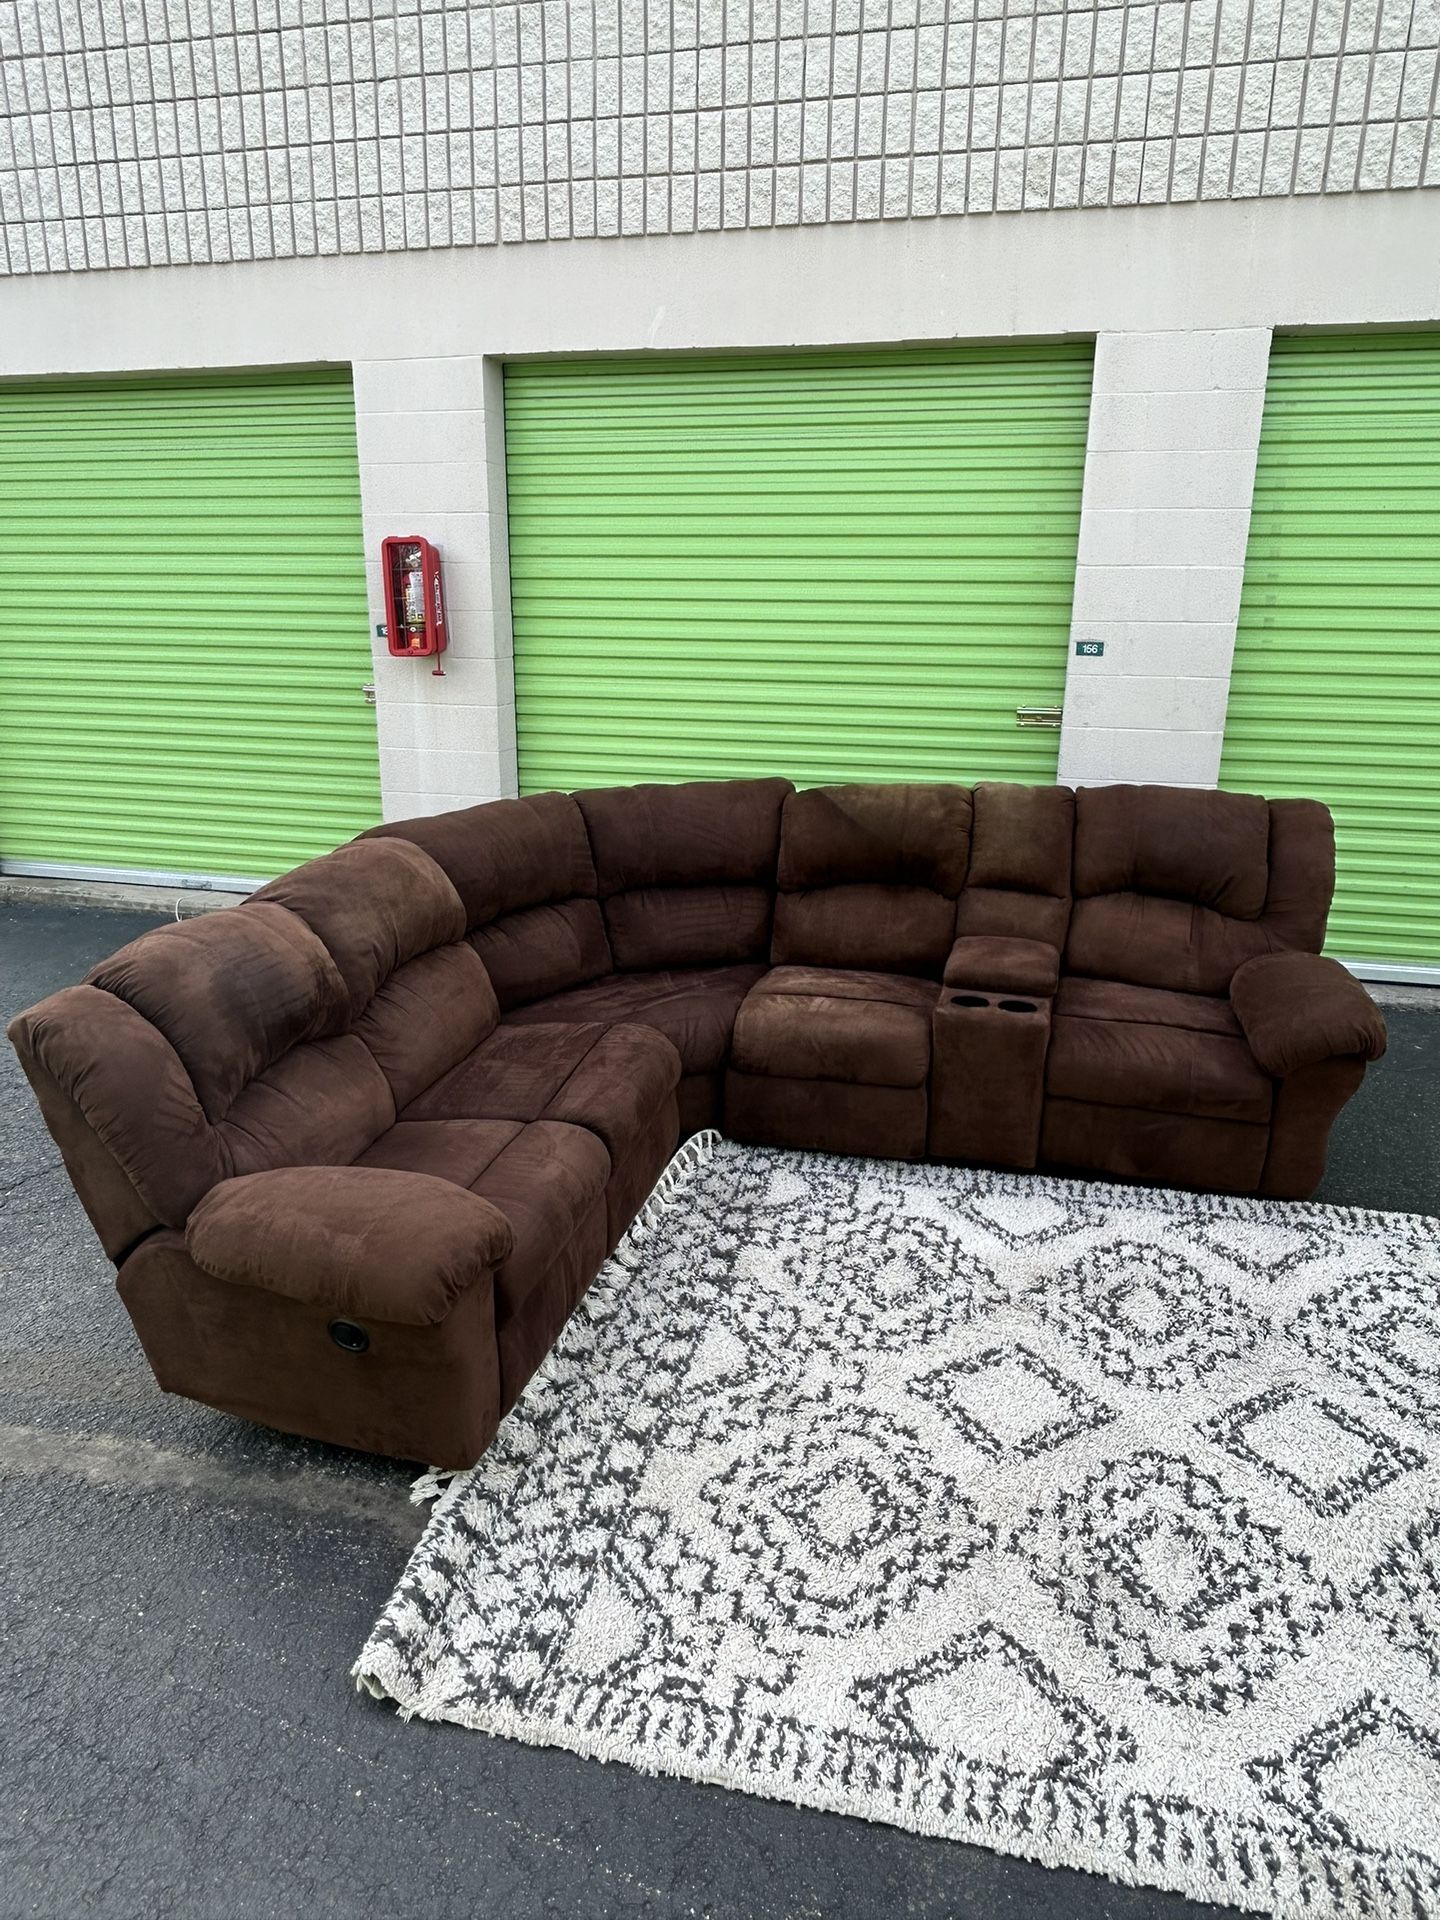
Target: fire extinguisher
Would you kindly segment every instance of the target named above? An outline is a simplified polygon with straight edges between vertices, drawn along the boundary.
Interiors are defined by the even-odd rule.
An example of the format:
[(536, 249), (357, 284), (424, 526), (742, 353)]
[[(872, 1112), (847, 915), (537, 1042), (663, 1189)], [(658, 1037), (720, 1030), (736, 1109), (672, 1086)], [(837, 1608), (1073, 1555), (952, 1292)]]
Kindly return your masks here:
[(382, 573), (386, 597), (386, 635), (389, 654), (398, 657), (436, 657), (446, 649), (447, 641), (443, 588), (438, 548), (420, 536), (389, 536), (382, 543)]
[(412, 652), (425, 652), (426, 614), (426, 589), (421, 547), (418, 542), (405, 546), (401, 556), (401, 586), (405, 650)]

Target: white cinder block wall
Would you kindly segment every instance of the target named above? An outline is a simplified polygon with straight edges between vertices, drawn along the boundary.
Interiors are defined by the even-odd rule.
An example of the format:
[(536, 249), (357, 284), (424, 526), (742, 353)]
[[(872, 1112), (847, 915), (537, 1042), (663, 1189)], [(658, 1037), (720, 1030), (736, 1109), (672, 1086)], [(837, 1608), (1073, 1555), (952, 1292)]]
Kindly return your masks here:
[(1440, 182), (1440, 148), (1426, 133), (1435, 105), (1440, 12), (1435, 0), (775, 0), (210, 0), (6, 0), (0, 7), (0, 270), (16, 274), (889, 219), (1396, 189)]
[(1218, 776), (1256, 466), (1271, 334), (1268, 328), (1101, 334), (1097, 339), (1058, 778), (1078, 785), (1134, 780), (1209, 786)]
[[(382, 799), (387, 819), (438, 812), (516, 793), (514, 686), (510, 625), (501, 371), (497, 363), (476, 357), (358, 361), (353, 368), (363, 519), (369, 581)], [(441, 550), (447, 610), (448, 648), (438, 661), (396, 659), (373, 629), (387, 619), (379, 567), (380, 542), (386, 535), (410, 533), (433, 539)]]

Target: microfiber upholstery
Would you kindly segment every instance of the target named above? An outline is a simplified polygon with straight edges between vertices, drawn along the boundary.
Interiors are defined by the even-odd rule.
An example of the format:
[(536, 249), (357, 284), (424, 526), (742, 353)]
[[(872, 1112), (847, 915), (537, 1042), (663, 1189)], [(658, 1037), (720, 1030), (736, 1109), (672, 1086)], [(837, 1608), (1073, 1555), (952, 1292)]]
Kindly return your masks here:
[(1319, 950), (1335, 880), (1333, 826), (1327, 810), (1310, 801), (1267, 802), (1257, 796), (1156, 787), (1115, 787), (1082, 790), (1076, 797), (1074, 904), (1064, 956), (1067, 972), (1201, 994), (1225, 994), (1237, 969), (1248, 959), (1285, 949)]
[(449, 1466), (475, 1460), (661, 1175), (683, 1132), (714, 1124), (740, 1140), (836, 1153), (1060, 1168), (1124, 1179), (1303, 1198), (1320, 1180), (1331, 1123), (1385, 1043), (1383, 1021), (1359, 982), (1320, 954), (1334, 880), (1333, 823), (1318, 802), (1167, 788), (912, 784), (795, 788), (780, 778), (539, 794), (381, 826), (269, 883), (244, 904), (154, 930), (11, 1022), (9, 1034), (160, 1384), (296, 1434)]
[(1350, 973), (1336, 961), (1319, 955), (1290, 952), (1259, 956), (1241, 965), (1231, 982), (1231, 997), (1237, 1021), (1256, 1060), (1269, 1073), (1280, 1079), (1331, 1058), (1353, 1056), (1365, 1061), (1380, 1058), (1386, 1047), (1385, 1027), (1371, 998)]
[(299, 918), (278, 905), (248, 902), (229, 911), (167, 925), (141, 936), (92, 970), (86, 981), (127, 1004), (166, 1038), (183, 1066), (208, 1120), (223, 1117), (241, 1090), (296, 1045), (338, 1034), (348, 1025), (350, 996), (331, 954)]
[(297, 869), (252, 895), (252, 903), (268, 902), (285, 908), (305, 923), (326, 948), (346, 987), (352, 1019), (362, 1014), (382, 985), (403, 965), (421, 955), (462, 940), (467, 926), (460, 897), (443, 871), (418, 848), (401, 839), (356, 841)]
[(573, 796), (547, 793), (393, 823), (371, 830), (372, 836), (397, 837), (424, 851), (449, 877), (461, 901), (471, 942), (487, 970), (500, 1008), (504, 1010), (609, 973), (612, 961), (598, 901), (595, 867), (582, 813)]
[[(600, 1136), (586, 1128), (552, 1121), (404, 1120), (380, 1137), (357, 1164), (357, 1169), (392, 1169), (395, 1176), (423, 1174), (467, 1192), (490, 1207), (506, 1222), (511, 1239), (492, 1275), (497, 1326), (503, 1326), (545, 1282), (556, 1262), (566, 1263), (577, 1240), (598, 1247), (591, 1271), (604, 1256), (607, 1224), (606, 1192), (614, 1171), (611, 1158)], [(649, 1175), (651, 1185), (669, 1152), (668, 1146)]]
[(625, 787), (582, 792), (575, 797), (588, 832), (611, 953), (617, 970), (646, 971), (755, 962), (768, 957), (782, 805), (793, 790), (788, 781), (771, 779)]
[(763, 962), (744, 965), (666, 969), (612, 974), (603, 980), (538, 1001), (506, 1016), (506, 1025), (565, 1022), (642, 1024), (654, 1028), (676, 1048), (686, 1075), (709, 1074), (722, 1069), (728, 1056), (735, 1019), (746, 995), (768, 972)]
[(895, 785), (815, 788), (788, 795), (783, 808), (772, 958), (775, 964), (895, 972), (938, 980), (954, 938), (956, 902), (964, 884), (969, 858), (972, 806), (969, 790), (960, 787)]
[(925, 1081), (929, 1065), (931, 1016), (939, 990), (934, 985), (906, 976), (805, 967), (777, 967), (748, 995), (736, 1023), (731, 1054), (733, 1067), (743, 1073), (813, 1081), (838, 1081), (865, 1086), (919, 1088)]
[[(1064, 786), (1034, 787), (1008, 783), (981, 783), (973, 790), (972, 853), (966, 883), (957, 903), (956, 938), (1034, 941), (1053, 950), (1057, 966), (1070, 921), (1076, 795)], [(994, 976), (978, 984), (1022, 987), (1022, 980)]]
[(459, 1119), (557, 1121), (589, 1128), (604, 1143), (613, 1160), (623, 1159), (628, 1143), (650, 1113), (673, 1100), (681, 1069), (677, 1052), (661, 1033), (648, 1026), (577, 1024), (504, 1025), (403, 1111), (408, 1121)]
[(436, 1325), (448, 1315), (460, 1293), (509, 1256), (515, 1237), (505, 1215), (470, 1192), (422, 1172), (306, 1166), (275, 1170), (222, 1182), (206, 1196), (189, 1220), (186, 1238), (191, 1256), (203, 1272), (238, 1285), (263, 1288), (344, 1316), (413, 1325)]

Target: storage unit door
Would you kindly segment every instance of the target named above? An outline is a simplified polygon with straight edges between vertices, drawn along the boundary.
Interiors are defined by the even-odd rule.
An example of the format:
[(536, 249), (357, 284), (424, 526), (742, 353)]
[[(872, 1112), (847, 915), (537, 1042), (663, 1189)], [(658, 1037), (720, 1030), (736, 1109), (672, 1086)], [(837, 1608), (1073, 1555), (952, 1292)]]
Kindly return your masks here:
[(11, 871), (84, 872), (177, 879), (262, 879), (335, 845), (380, 817), (375, 719), (363, 692), (371, 668), (353, 401), (349, 372), (321, 372), (0, 385), (0, 864)]
[(1059, 705), (1063, 695), (1093, 358), (1090, 345), (1060, 344), (510, 365), (505, 386), (520, 789), (778, 773), (803, 783), (855, 780), (1053, 780), (1059, 733), (1018, 727), (1016, 707)]
[(1440, 979), (1440, 333), (1276, 338), (1272, 351), (1221, 776), (1225, 787), (1322, 799), (1337, 818), (1338, 874), (1327, 950), (1364, 972)]

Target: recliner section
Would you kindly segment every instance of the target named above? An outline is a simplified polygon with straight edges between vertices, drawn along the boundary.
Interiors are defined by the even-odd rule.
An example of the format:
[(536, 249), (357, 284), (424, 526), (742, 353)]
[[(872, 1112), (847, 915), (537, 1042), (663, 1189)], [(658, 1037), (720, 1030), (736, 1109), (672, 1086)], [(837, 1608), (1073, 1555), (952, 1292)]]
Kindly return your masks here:
[(1330, 1124), (1385, 1041), (1374, 1003), (1345, 970), (1319, 956), (1334, 873), (1331, 820), (1316, 803), (1156, 788), (857, 786), (797, 791), (780, 779), (539, 795), (386, 826), (274, 882), (240, 907), (150, 933), (11, 1024), (11, 1035), (162, 1386), (300, 1434), (451, 1466), (477, 1457), (686, 1133), (713, 1124), (744, 1140), (843, 1153), (1069, 1168), (1118, 1178), (1302, 1196), (1319, 1181)]

